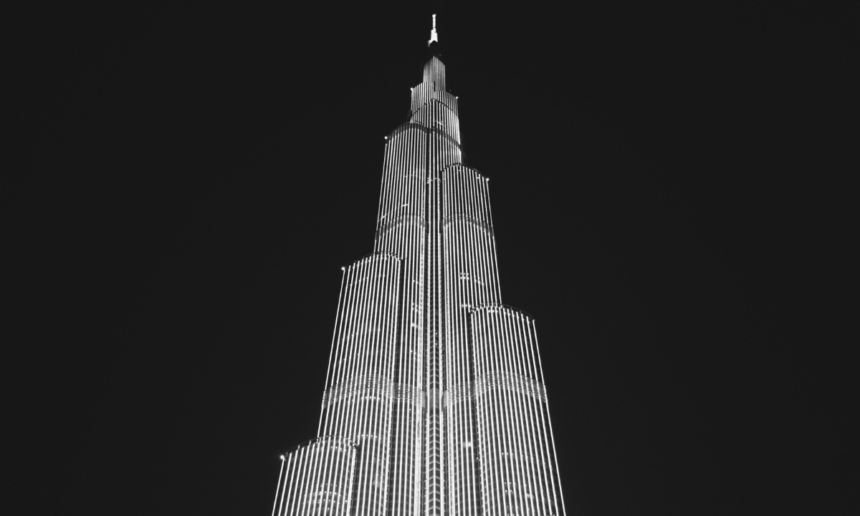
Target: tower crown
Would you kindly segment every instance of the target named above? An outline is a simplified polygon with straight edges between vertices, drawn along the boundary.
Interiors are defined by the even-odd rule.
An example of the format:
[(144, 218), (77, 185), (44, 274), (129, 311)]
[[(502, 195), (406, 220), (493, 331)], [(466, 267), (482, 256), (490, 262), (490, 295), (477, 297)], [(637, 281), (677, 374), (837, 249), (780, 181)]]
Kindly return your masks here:
[(435, 90), (442, 91), (446, 91), (445, 82), (445, 65), (438, 57), (433, 56), (425, 63), (423, 71), (423, 83), (430, 83), (435, 85)]

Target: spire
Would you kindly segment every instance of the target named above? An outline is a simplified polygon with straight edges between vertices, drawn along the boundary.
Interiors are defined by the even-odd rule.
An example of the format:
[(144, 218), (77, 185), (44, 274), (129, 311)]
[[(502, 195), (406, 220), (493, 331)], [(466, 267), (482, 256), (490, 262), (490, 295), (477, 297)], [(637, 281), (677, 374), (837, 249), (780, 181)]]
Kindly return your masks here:
[(434, 42), (438, 42), (438, 35), (436, 29), (436, 14), (432, 14), (433, 22), (433, 26), (431, 32), (430, 40), (428, 42), (428, 47)]

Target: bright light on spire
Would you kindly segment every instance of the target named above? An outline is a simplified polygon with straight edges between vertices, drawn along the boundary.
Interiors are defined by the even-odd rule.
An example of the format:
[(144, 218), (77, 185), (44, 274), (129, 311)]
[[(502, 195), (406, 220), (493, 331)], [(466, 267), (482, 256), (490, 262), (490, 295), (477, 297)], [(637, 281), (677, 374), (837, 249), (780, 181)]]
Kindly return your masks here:
[(436, 29), (436, 14), (432, 14), (433, 22), (433, 27), (432, 27), (430, 40), (428, 42), (428, 46), (434, 42), (438, 42), (438, 35)]

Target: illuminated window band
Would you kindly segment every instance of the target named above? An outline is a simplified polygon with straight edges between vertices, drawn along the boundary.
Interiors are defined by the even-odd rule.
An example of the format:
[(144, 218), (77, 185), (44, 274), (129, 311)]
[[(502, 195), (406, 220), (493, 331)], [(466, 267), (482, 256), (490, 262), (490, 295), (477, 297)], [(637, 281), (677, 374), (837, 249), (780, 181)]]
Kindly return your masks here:
[[(411, 90), (411, 118), (387, 136), (373, 253), (344, 269), (317, 438), (284, 456), (272, 515), (416, 516), (421, 515), (506, 516), (510, 515), (565, 516), (542, 367), (533, 319), (502, 304), (488, 178), (463, 164), (457, 99), (445, 90), (445, 65), (435, 56), (424, 67), (422, 82)], [(434, 27), (432, 42), (439, 41)]]

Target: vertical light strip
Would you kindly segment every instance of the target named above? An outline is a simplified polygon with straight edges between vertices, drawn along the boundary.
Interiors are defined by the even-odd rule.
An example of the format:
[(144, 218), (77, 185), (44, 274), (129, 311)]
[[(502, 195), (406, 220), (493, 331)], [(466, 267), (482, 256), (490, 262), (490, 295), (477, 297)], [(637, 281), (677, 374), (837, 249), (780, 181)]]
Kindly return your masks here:
[(283, 493), (281, 497), (281, 501), (278, 513), (281, 516), (288, 514), (286, 511), (286, 507), (288, 507), (288, 500), (292, 497), (295, 480), (294, 478), (295, 454), (292, 453), (287, 456), (287, 474), (283, 486)]
[[(331, 351), (329, 355), (329, 360), (326, 374), (326, 378), (324, 386), (327, 388), (329, 384), (329, 375), (331, 374), (332, 364), (332, 359), (335, 354), (335, 348), (337, 332), (336, 330), (333, 334), (332, 339)], [(341, 284), (339, 292), (336, 316), (335, 319), (336, 325), (340, 315), (341, 301), (343, 293), (344, 279), (346, 274), (345, 271), (345, 267), (342, 267)], [(317, 435), (322, 435), (323, 416), (325, 413), (326, 397), (326, 393), (324, 392), (320, 419), (318, 425)]]
[[(551, 448), (552, 470), (552, 486), (554, 496), (557, 491), (558, 504), (557, 509), (559, 514), (566, 514), (563, 496), (563, 490), (561, 489), (560, 478), (556, 448), (550, 418), (548, 402), (548, 395), (544, 402), (545, 422), (544, 427), (544, 431), (549, 434), (549, 440), (547, 446)], [(540, 373), (541, 383), (544, 384), (543, 380), (544, 376), (542, 366), (539, 350), (537, 347), (537, 340), (534, 353), (537, 358), (538, 369)]]
[(284, 474), (285, 464), (285, 456), (281, 455), (280, 459), (282, 460), (276, 491), (276, 496), (275, 501), (273, 507), (272, 516), (274, 516), (277, 508), (280, 494), (281, 490), (281, 486), (282, 478)]

